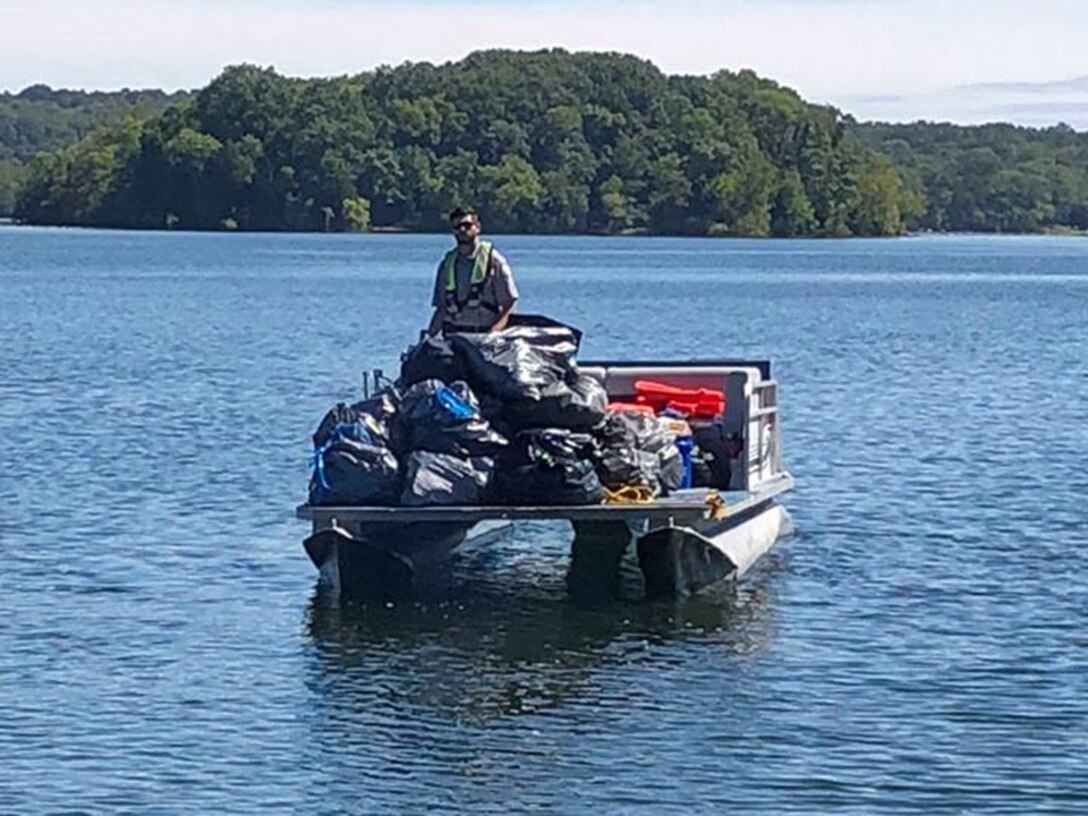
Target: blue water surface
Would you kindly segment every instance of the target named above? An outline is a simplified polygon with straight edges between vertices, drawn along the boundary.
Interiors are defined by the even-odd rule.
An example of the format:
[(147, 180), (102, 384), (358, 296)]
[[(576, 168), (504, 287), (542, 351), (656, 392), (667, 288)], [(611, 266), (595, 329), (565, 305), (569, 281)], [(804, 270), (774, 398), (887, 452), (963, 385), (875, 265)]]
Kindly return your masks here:
[(785, 498), (797, 528), (737, 588), (684, 602), (577, 604), (564, 591), (570, 534), (559, 525), (529, 525), (490, 548), (461, 553), (442, 597), (384, 608), (341, 608), (323, 601), (292, 510), (305, 497), (309, 433), (331, 403), (359, 396), (363, 370), (395, 370), (399, 353), (426, 322), (434, 269), (449, 237), (129, 233), (0, 227), (0, 813), (924, 813), (1088, 813), (1088, 239), (931, 237), (876, 241), (774, 241), (496, 236), (515, 269), (525, 307), (582, 327), (585, 358), (772, 357), (781, 387), (787, 461), (798, 487)]

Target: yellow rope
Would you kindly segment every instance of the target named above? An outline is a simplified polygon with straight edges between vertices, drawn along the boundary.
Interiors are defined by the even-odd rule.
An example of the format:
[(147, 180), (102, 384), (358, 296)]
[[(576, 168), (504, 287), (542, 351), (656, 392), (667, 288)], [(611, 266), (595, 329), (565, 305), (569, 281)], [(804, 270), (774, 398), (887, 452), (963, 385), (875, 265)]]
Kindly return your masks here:
[(708, 495), (705, 501), (708, 507), (707, 515), (709, 519), (720, 520), (726, 517), (728, 513), (728, 508), (724, 500), (719, 493), (715, 491), (711, 491)]
[[(646, 486), (629, 485), (613, 490), (605, 488), (605, 504), (648, 504), (655, 502), (655, 495), (652, 489)], [(712, 490), (707, 496), (705, 500), (707, 507), (707, 517), (716, 520), (724, 519), (729, 513), (727, 504), (718, 492)]]
[(606, 503), (629, 504), (643, 504), (652, 503), (655, 497), (652, 489), (646, 486), (642, 486), (628, 485), (615, 490), (605, 489)]

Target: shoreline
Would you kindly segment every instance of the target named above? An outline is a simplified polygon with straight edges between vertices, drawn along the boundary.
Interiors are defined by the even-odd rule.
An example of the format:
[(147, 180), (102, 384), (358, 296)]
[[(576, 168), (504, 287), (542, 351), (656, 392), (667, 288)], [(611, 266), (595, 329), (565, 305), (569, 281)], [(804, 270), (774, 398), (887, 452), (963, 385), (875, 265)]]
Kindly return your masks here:
[[(723, 241), (749, 240), (754, 241), (828, 241), (889, 240), (937, 237), (989, 237), (993, 238), (1032, 237), (1088, 238), (1088, 231), (1065, 227), (1052, 227), (1034, 232), (922, 231), (910, 231), (897, 235), (823, 235), (789, 236), (699, 235), (679, 233), (660, 233), (639, 229), (611, 233), (605, 232), (578, 232), (552, 233), (487, 231), (488, 235), (505, 236), (612, 238), (684, 238)], [(222, 235), (311, 235), (348, 236), (449, 235), (446, 230), (432, 231), (393, 226), (384, 226), (361, 232), (340, 232), (272, 230), (175, 229), (94, 225), (56, 224), (27, 224), (10, 217), (0, 216), (0, 226), (34, 230), (96, 230), (114, 232)]]

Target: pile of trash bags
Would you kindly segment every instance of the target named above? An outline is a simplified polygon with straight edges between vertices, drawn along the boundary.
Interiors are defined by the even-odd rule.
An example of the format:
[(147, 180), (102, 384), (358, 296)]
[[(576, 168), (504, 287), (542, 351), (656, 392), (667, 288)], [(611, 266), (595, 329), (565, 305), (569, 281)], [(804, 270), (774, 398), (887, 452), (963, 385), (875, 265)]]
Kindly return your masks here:
[(399, 379), (372, 398), (350, 405), (340, 402), (325, 415), (314, 434), (313, 474), (308, 492), (311, 505), (433, 506), (438, 505), (573, 505), (602, 503), (607, 492), (635, 486), (662, 496), (679, 487), (685, 471), (674, 435), (658, 417), (634, 411), (609, 412), (607, 394), (599, 380), (579, 370), (575, 361), (582, 335), (575, 329), (542, 317), (521, 315), (517, 325), (486, 335), (427, 336), (403, 355)]

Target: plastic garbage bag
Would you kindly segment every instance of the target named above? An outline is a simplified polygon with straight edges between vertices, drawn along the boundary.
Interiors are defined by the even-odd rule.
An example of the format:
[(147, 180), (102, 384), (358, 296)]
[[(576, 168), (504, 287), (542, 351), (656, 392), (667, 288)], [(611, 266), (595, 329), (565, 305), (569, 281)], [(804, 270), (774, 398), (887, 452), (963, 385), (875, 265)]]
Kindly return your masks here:
[(576, 328), (541, 315), (514, 313), (502, 333), (507, 337), (524, 339), (532, 345), (542, 348), (547, 348), (573, 359), (580, 347), (582, 332)]
[(663, 493), (667, 494), (680, 488), (685, 480), (685, 464), (681, 452), (674, 443), (670, 444), (658, 452), (658, 460), (661, 471), (660, 479)]
[(314, 468), (309, 491), (309, 502), (315, 505), (386, 505), (395, 503), (399, 485), (399, 469), (396, 457), (387, 447), (361, 441), (351, 437), (333, 434), (314, 452)]
[(399, 398), (394, 390), (386, 389), (372, 398), (349, 405), (341, 401), (328, 411), (319, 423), (312, 437), (315, 449), (321, 447), (335, 434), (391, 448), (395, 452), (399, 450), (396, 421)]
[(548, 348), (572, 358), (578, 353), (583, 334), (579, 329), (545, 316), (515, 312), (509, 317), (506, 327), (497, 333), (458, 333), (462, 336), (481, 336), (487, 334), (500, 334), (505, 337), (524, 340), (537, 347)]
[(493, 456), (508, 444), (507, 439), (492, 428), (489, 422), (481, 415), (476, 397), (465, 382), (455, 382), (448, 385), (436, 380), (425, 380), (411, 387), (404, 395), (400, 416), (400, 428), (407, 450), (454, 454), (464, 456)]
[(680, 451), (675, 444), (675, 436), (661, 420), (654, 416), (636, 411), (622, 411), (611, 414), (610, 421), (612, 417), (626, 425), (633, 435), (636, 449), (645, 454), (643, 467), (649, 471), (653, 471), (655, 462), (657, 468), (656, 477), (662, 493), (667, 493), (678, 489), (684, 480), (685, 470), (684, 462)]
[(597, 426), (605, 419), (607, 412), (608, 396), (600, 382), (592, 376), (580, 373), (575, 369), (563, 380), (558, 381), (541, 389), (538, 399), (532, 400), (509, 400), (502, 417), (510, 427), (516, 430), (536, 428), (564, 428), (574, 430), (587, 431)]
[(489, 421), (496, 430), (505, 436), (509, 436), (509, 427), (504, 417), (507, 404), (504, 400), (487, 393), (476, 393), (479, 403), (479, 409), (482, 416)]
[(596, 472), (603, 485), (610, 490), (617, 490), (629, 486), (648, 487), (656, 494), (661, 492), (661, 468), (657, 454), (639, 450), (638, 438), (634, 430), (621, 416), (609, 414), (604, 421), (595, 431), (598, 445), (593, 459)]
[(535, 346), (525, 339), (497, 332), (487, 335), (455, 335), (449, 339), (467, 369), (467, 379), (476, 390), (507, 400), (539, 400), (541, 390), (564, 379), (570, 369), (570, 357), (564, 353)]
[(496, 476), (496, 496), (501, 503), (519, 505), (579, 505), (601, 503), (605, 494), (593, 464), (593, 454), (597, 444), (591, 435), (575, 433), (565, 429), (539, 429), (517, 433), (509, 448), (498, 460)]
[[(743, 450), (743, 441), (738, 433), (727, 433), (722, 422), (718, 421), (692, 421), (691, 425), (695, 443), (699, 451), (698, 458), (701, 462), (694, 475), (694, 485), (699, 486), (709, 486), (724, 490), (734, 486), (733, 469)], [(740, 479), (736, 479), (737, 485), (741, 484)]]
[(442, 336), (425, 336), (419, 343), (405, 351), (401, 357), (401, 371), (397, 386), (404, 390), (421, 381), (433, 379), (448, 383), (466, 379), (466, 368), (461, 358), (454, 349), (449, 340)]
[(329, 410), (319, 423), (312, 437), (315, 449), (319, 448), (335, 436), (344, 436), (369, 443), (386, 445), (390, 430), (381, 422), (365, 410), (361, 410), (355, 405), (351, 405), (341, 402)]
[(468, 457), (425, 451), (414, 451), (406, 458), (404, 487), (400, 499), (401, 506), (456, 505), (485, 505), (489, 499), (494, 469), (494, 460), (488, 457)]

